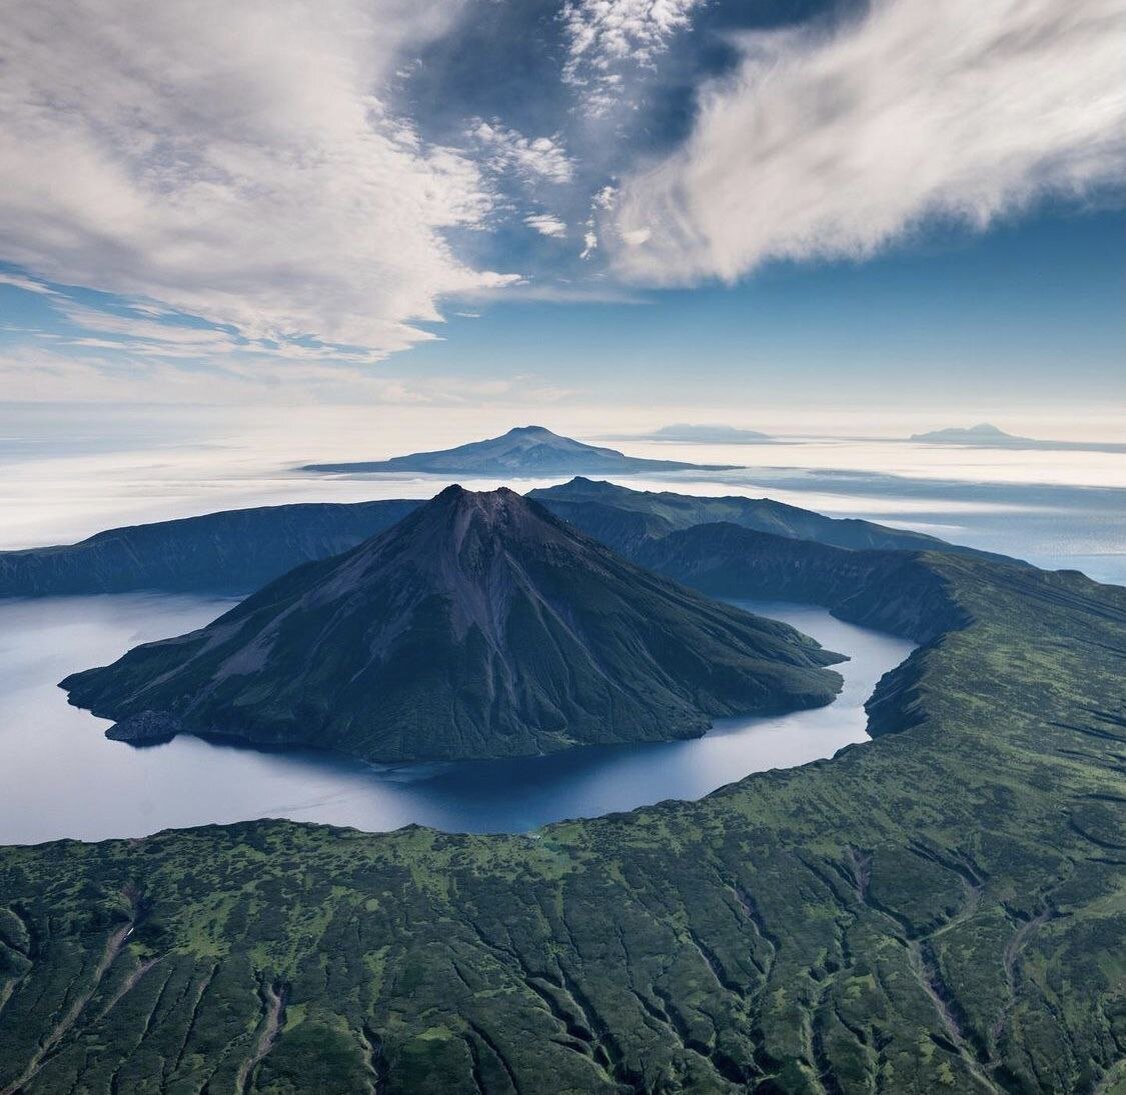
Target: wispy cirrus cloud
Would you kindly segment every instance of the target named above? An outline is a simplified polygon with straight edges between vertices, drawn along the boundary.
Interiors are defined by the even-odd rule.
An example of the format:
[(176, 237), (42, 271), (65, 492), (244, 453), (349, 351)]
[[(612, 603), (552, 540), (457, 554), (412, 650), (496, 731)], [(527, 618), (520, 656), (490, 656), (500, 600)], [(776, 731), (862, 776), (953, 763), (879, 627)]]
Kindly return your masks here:
[(510, 402), (533, 407), (574, 397), (575, 390), (549, 377), (532, 374), (486, 377), (423, 373), (394, 375), (329, 356), (322, 360), (300, 356), (263, 361), (230, 355), (203, 355), (207, 365), (200, 367), (200, 354), (147, 352), (122, 352), (118, 343), (91, 338), (81, 354), (72, 353), (71, 344), (26, 344), (0, 351), (0, 388), (6, 401), (36, 403), (118, 403), (259, 405), (277, 403), (451, 407)]
[(16, 273), (0, 271), (0, 285), (4, 285), (39, 295), (53, 296), (56, 292), (50, 287), (35, 279)]
[(340, 347), (376, 358), (430, 336), (414, 323), (440, 319), (438, 303), (444, 295), (500, 287), (512, 278), (466, 264), (449, 248), (445, 231), (480, 225), (490, 210), (491, 194), (474, 159), (452, 148), (426, 146), (409, 120), (394, 115), (385, 92), (400, 57), (447, 28), (460, 3), (338, 0), (315, 5), (286, 0), (229, 5), (218, 1), (91, 0), (81, 4), (46, 3), (14, 6), (5, 16), (5, 47), (0, 72), (0, 158), (5, 168), (0, 193), (0, 259), (45, 279), (135, 297), (227, 327), (246, 339)]
[(618, 268), (629, 277), (657, 284), (690, 283), (709, 276), (732, 280), (771, 259), (864, 258), (930, 219), (952, 220), (979, 227), (1049, 196), (1080, 198), (1106, 186), (1119, 186), (1126, 172), (1126, 4), (1121, 0), (951, 0), (876, 0), (863, 19), (828, 35), (814, 30), (745, 36), (738, 42), (743, 60), (735, 75), (712, 82), (701, 93), (699, 115), (687, 143), (661, 162), (624, 180), (613, 221), (619, 241)]

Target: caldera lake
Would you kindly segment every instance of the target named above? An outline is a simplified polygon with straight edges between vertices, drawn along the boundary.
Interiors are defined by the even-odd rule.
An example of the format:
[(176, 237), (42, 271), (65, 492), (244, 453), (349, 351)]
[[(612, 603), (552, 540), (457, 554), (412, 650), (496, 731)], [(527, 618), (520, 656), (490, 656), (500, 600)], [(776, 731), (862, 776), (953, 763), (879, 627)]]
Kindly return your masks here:
[(851, 659), (836, 667), (846, 683), (830, 706), (773, 717), (719, 720), (705, 736), (687, 741), (579, 748), (543, 757), (382, 766), (308, 750), (266, 751), (182, 735), (168, 743), (140, 748), (104, 738), (109, 722), (69, 705), (57, 682), (72, 671), (109, 663), (134, 645), (200, 628), (236, 603), (228, 599), (132, 594), (0, 601), (0, 844), (28, 844), (64, 838), (88, 840), (144, 836), (160, 830), (269, 817), (385, 831), (415, 823), (454, 832), (524, 832), (558, 820), (603, 815), (669, 799), (695, 799), (753, 772), (792, 767), (834, 755), (841, 748), (868, 740), (864, 704), (881, 676), (904, 660), (914, 647), (907, 641), (836, 620), (820, 607), (737, 602), (742, 607), (789, 623)]

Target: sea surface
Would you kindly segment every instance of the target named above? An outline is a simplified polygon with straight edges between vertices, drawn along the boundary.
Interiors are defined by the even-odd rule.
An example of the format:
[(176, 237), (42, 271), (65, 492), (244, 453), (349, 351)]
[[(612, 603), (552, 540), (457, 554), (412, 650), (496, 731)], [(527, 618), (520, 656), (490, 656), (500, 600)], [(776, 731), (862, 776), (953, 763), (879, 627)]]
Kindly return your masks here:
[(910, 654), (908, 642), (835, 620), (821, 609), (783, 604), (744, 604), (750, 609), (792, 624), (852, 660), (836, 668), (846, 677), (843, 692), (829, 707), (772, 718), (722, 720), (702, 738), (682, 742), (576, 749), (549, 757), (434, 764), (373, 766), (314, 751), (268, 752), (181, 736), (166, 744), (140, 748), (104, 738), (108, 722), (70, 706), (56, 683), (70, 672), (110, 662), (135, 644), (202, 627), (233, 604), (228, 600), (164, 595), (119, 595), (0, 601), (0, 845), (34, 843), (63, 838), (97, 839), (141, 836), (167, 828), (273, 817), (385, 831), (414, 822), (453, 832), (522, 832), (560, 819), (601, 815), (671, 798), (695, 799), (753, 772), (804, 764), (866, 740), (864, 704), (880, 677)]

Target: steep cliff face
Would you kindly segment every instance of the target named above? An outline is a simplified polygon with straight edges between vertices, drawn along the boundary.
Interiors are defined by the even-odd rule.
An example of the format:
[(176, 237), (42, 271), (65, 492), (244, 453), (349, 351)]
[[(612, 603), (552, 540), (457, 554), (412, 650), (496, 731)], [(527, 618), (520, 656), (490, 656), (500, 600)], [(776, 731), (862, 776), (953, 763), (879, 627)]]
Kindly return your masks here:
[(226, 511), (202, 516), (107, 530), (73, 545), (0, 552), (0, 597), (108, 593), (142, 590), (180, 592), (249, 593), (304, 562), (338, 554), (398, 522), (421, 503), (411, 500), (391, 500), (349, 504), (300, 504)]
[(453, 486), (393, 528), (342, 556), (303, 567), (276, 581), (200, 632), (136, 648), (111, 667), (79, 673), (62, 682), (74, 703), (120, 721), (114, 736), (150, 735), (153, 725), (229, 735), (264, 743), (317, 745), (373, 759), (394, 760), (533, 754), (578, 744), (666, 739), (702, 734), (714, 716), (775, 712), (830, 703), (841, 678), (822, 667), (841, 659), (791, 628), (715, 602), (637, 567), (510, 490), (476, 495)]
[(907, 730), (921, 720), (924, 700), (921, 689), (928, 662), (945, 637), (969, 627), (975, 620), (973, 590), (1035, 589), (1055, 579), (1019, 563), (1000, 563), (933, 552), (851, 551), (757, 532), (723, 523), (697, 526), (642, 544), (634, 558), (656, 572), (718, 597), (786, 600), (823, 605), (842, 620), (914, 640), (921, 645), (907, 660), (883, 677), (866, 705), (869, 735), (876, 737)]
[(942, 556), (929, 553), (894, 551), (850, 551), (812, 542), (752, 531), (732, 524), (722, 523), (696, 526), (641, 544), (632, 556), (640, 565), (716, 597), (783, 600), (824, 605), (842, 619), (925, 643), (946, 632), (965, 626), (969, 617), (953, 600), (942, 572), (934, 565)]

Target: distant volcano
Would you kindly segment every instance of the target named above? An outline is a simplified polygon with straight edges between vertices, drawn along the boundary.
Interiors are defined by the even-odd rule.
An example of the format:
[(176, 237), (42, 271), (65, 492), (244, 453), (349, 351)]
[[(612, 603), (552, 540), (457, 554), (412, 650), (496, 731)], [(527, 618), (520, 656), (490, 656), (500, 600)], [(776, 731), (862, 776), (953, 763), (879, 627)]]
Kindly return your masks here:
[(707, 465), (629, 457), (614, 449), (592, 446), (554, 433), (544, 427), (532, 425), (512, 429), (502, 436), (439, 451), (417, 453), (379, 461), (306, 465), (301, 470), (326, 473), (359, 472), (407, 472), (498, 477), (606, 474), (626, 474), (682, 470), (733, 470), (734, 465)]
[(536, 754), (582, 744), (662, 740), (699, 735), (715, 716), (773, 713), (828, 704), (840, 687), (841, 677), (823, 667), (842, 659), (788, 626), (715, 602), (637, 567), (510, 490), (473, 494), (455, 485), (384, 532), (342, 555), (296, 568), (199, 632), (134, 648), (111, 666), (78, 673), (61, 682), (73, 703), (118, 721), (109, 736), (136, 741), (160, 739), (182, 730), (229, 736), (263, 744), (323, 746), (373, 760), (443, 759)]
[(995, 426), (987, 423), (981, 423), (970, 427), (952, 427), (911, 435), (910, 441), (981, 445), (1002, 445), (1016, 443), (1032, 442), (1034, 440), (1009, 434)]
[(1009, 434), (995, 426), (987, 423), (980, 423), (966, 428), (948, 428), (911, 435), (909, 441), (933, 444), (970, 446), (1019, 450), (1060, 451), (1076, 451), (1114, 453), (1126, 453), (1126, 445), (1120, 442), (1078, 441), (1065, 441), (1038, 439)]

